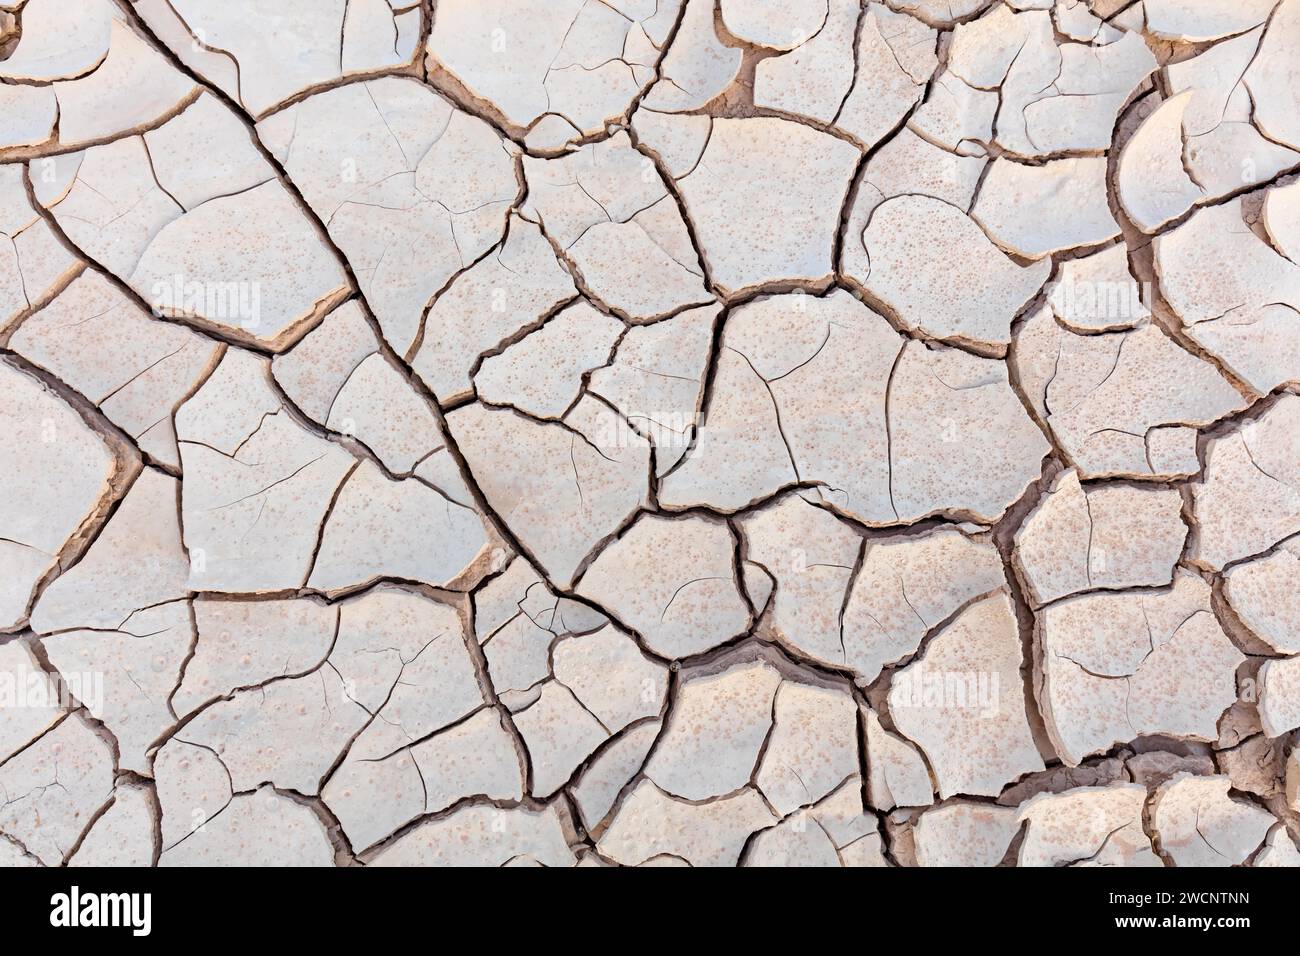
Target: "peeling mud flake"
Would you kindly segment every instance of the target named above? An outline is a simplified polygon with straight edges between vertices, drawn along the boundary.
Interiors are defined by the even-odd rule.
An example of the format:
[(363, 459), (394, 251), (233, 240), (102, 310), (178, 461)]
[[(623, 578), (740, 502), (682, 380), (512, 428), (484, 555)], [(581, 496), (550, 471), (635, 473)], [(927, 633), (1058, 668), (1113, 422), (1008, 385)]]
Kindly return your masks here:
[(108, 744), (80, 714), (70, 714), (29, 746), (0, 765), (0, 793), (7, 795), (0, 813), (0, 832), (15, 838), (45, 866), (58, 866), (74, 847), (83, 829), (112, 794), (115, 769), (113, 755)]
[(1260, 213), (1247, 213), (1242, 198), (1197, 212), (1187, 222), (1152, 242), (1162, 291), (1189, 337), (1261, 396), (1300, 378), (1300, 264), (1287, 256), (1286, 193), (1275, 188), (1264, 193), (1262, 211), (1272, 233), (1255, 234), (1245, 219), (1248, 215), (1259, 220)]
[(862, 807), (860, 778), (854, 775), (834, 793), (816, 805), (790, 814), (776, 826), (760, 831), (754, 838), (744, 861), (745, 866), (784, 867), (886, 867), (890, 865), (885, 855), (883, 839), (876, 818)]
[(56, 564), (59, 554), (110, 491), (109, 482), (118, 468), (111, 448), (49, 387), (5, 363), (0, 363), (0, 378), (7, 397), (0, 413), (0, 427), (7, 437), (0, 469), (0, 554), (5, 572), (0, 591), (0, 623), (7, 628), (23, 622), (39, 579)]
[(785, 680), (777, 690), (773, 711), (773, 728), (756, 775), (756, 785), (775, 810), (785, 816), (800, 807), (819, 802), (858, 769), (855, 728), (856, 714), (851, 698), (842, 690), (814, 687)]
[(889, 810), (895, 807), (926, 806), (934, 802), (933, 786), (927, 766), (919, 751), (910, 744), (885, 730), (875, 712), (864, 709), (863, 714), (866, 725), (866, 743), (869, 772), (867, 792), (872, 806), (881, 810)]
[(1146, 0), (1144, 5), (1148, 28), (1155, 36), (1192, 42), (1217, 39), (1248, 30), (1265, 21), (1276, 4), (1271, 0), (1250, 0), (1227, 8), (1211, 0)]
[(68, 860), (68, 866), (91, 867), (149, 867), (155, 857), (154, 815), (146, 789), (133, 786), (120, 786), (115, 789), (113, 802), (106, 812), (93, 824), (80, 845)]
[(1181, 347), (1155, 324), (1142, 325), (1132, 330), (1101, 334), (1075, 334), (1057, 322), (1047, 306), (1032, 313), (1019, 330), (1012, 359), (1022, 391), (1084, 479), (1112, 477), (1167, 479), (1196, 475), (1200, 469), (1196, 442), (1198, 430), (1245, 408), (1249, 403), (1210, 362)]
[(1035, 746), (1027, 718), (1021, 676), (1021, 649), (1010, 599), (1001, 592), (969, 607), (931, 641), (920, 660), (894, 673), (889, 692), (889, 710), (900, 733), (917, 744), (933, 766), (940, 795), (996, 795), (1007, 784), (1023, 774), (1043, 769), (1043, 762)]
[(995, 867), (1003, 859), (1021, 825), (1016, 809), (989, 804), (957, 800), (923, 813), (913, 830), (917, 863), (921, 866)]
[(841, 631), (845, 660), (859, 684), (871, 684), (887, 666), (910, 658), (920, 647), (925, 637), (973, 600), (1007, 585), (1000, 557), (988, 536), (972, 537), (954, 529), (942, 528), (919, 534), (870, 540), (842, 611)]
[(1010, 328), (1015, 315), (1032, 299), (1051, 273), (1049, 263), (1021, 267), (996, 246), (964, 211), (941, 197), (903, 195), (885, 201), (873, 210), (863, 232), (850, 234), (850, 242), (859, 242), (864, 254), (850, 274), (866, 291), (886, 305), (906, 328), (937, 338), (999, 347), (1010, 342)]
[(1083, 787), (1057, 794), (1045, 793), (1031, 799), (1020, 808), (1019, 817), (1026, 827), (1017, 860), (1019, 866), (1099, 866), (1158, 867), (1163, 865), (1144, 829), (1143, 816), (1147, 798), (1146, 788), (1137, 785), (1121, 784), (1110, 787)]
[[(388, 342), (403, 355), (416, 341), (423, 311), (452, 277), (471, 265), (503, 238), (509, 208), (518, 191), (512, 152), (489, 124), (454, 107), (426, 86), (412, 79), (386, 78), (336, 88), (300, 102), (258, 123), (257, 135), (283, 167), (344, 255)], [(453, 175), (450, 170), (473, 170), (473, 175)]]
[(1281, 654), (1300, 654), (1300, 608), (1289, 599), (1300, 571), (1300, 538), (1290, 538), (1274, 552), (1266, 556), (1234, 565), (1224, 575), (1226, 599), (1235, 613), (1251, 632)]
[[(0, 761), (6, 760), (28, 744), (38, 739), (64, 715), (57, 686), (43, 671), (33, 652), (34, 648), (29, 641), (15, 640), (0, 645), (0, 671), (12, 684), (0, 710), (4, 718), (0, 726)], [(19, 688), (31, 688), (20, 696)]]
[(493, 409), (476, 402), (448, 414), (447, 424), (490, 506), (561, 587), (571, 584), (587, 556), (634, 514), (648, 499), (649, 444), (608, 407), (585, 398), (560, 422), (541, 422), (511, 410)]
[(1100, 244), (1118, 235), (1120, 230), (1109, 210), (1106, 199), (1106, 164), (1103, 158), (1054, 160), (1041, 166), (1030, 166), (1003, 159), (996, 160), (990, 166), (971, 214), (995, 243), (1009, 253), (1034, 260), (1055, 252)]
[(1141, 488), (1115, 483), (1081, 485), (1076, 471), (1062, 472), (1034, 512), (1027, 517), (1016, 536), (1016, 559), (1026, 578), (1032, 603), (1042, 605), (1073, 593), (1093, 589), (1119, 590), (1142, 586), (1163, 586), (1171, 583), (1189, 531), (1181, 518), (1183, 498), (1175, 489), (1166, 487)]
[(159, 866), (284, 867), (323, 867), (333, 865), (333, 852), (325, 827), (313, 809), (265, 787), (250, 793), (236, 795), (214, 819), (204, 822), (188, 839), (162, 853)]
[(732, 796), (699, 804), (677, 799), (659, 789), (649, 780), (643, 780), (626, 799), (598, 845), (602, 854), (623, 865), (644, 865), (662, 855), (680, 858), (692, 866), (735, 866), (745, 843), (752, 834), (777, 822), (754, 789), (746, 788)]
[(184, 327), (155, 321), (99, 273), (85, 272), (49, 304), (21, 326), (10, 341), (10, 348), (47, 370), (97, 404), (104, 414), (137, 442), (142, 450), (162, 465), (174, 468), (180, 467), (172, 414), (200, 381), (218, 355), (218, 346)]
[[(353, 72), (371, 72), (399, 66), (410, 60), (414, 51), (402, 38), (411, 36), (410, 31), (400, 29), (396, 4), (339, 0), (289, 0), (272, 6), (256, 3), (210, 5), (199, 0), (181, 0), (166, 5), (144, 4), (143, 19), (171, 41), (172, 51), (210, 83), (220, 87), (255, 117), (301, 92), (329, 83)], [(417, 9), (414, 16), (417, 22), (423, 14)]]
[[(742, 3), (733, 9), (733, 15), (747, 17), (756, 29), (763, 29), (772, 47), (785, 51), (781, 55), (762, 59), (757, 63), (753, 94), (755, 105), (804, 116), (828, 124), (834, 121), (854, 82), (855, 39), (861, 6), (854, 0), (827, 0), (825, 4), (811, 3), (798, 6), (798, 13), (779, 9), (779, 4)], [(761, 7), (764, 20), (754, 24)], [(814, 30), (805, 36), (810, 26)]]
[(1238, 428), (1208, 442), (1204, 482), (1193, 489), (1194, 509), (1199, 531), (1194, 538), (1193, 557), (1208, 566), (1218, 568), (1240, 559), (1261, 554), (1300, 530), (1300, 397), (1285, 395), (1259, 418), (1247, 421)]
[(770, 626), (777, 637), (801, 653), (832, 667), (847, 663), (841, 632), (841, 616), (847, 590), (862, 543), (857, 534), (830, 512), (811, 504), (799, 495), (789, 495), (777, 505), (754, 514), (741, 523), (749, 560), (755, 563), (775, 581)]
[(575, 0), (526, 0), (522, 3), (503, 0), (452, 0), (437, 7), (427, 47), (432, 64), (454, 76), (479, 101), (488, 106), (513, 127), (531, 127), (540, 119), (553, 118), (564, 121), (571, 139), (600, 132), (605, 122), (616, 120), (653, 81), (669, 31), (678, 18), (682, 2), (601, 4)]
[(1236, 700), (1236, 669), (1245, 659), (1226, 635), (1211, 610), (1209, 588), (1199, 577), (1180, 569), (1170, 590), (1159, 593), (1085, 594), (1050, 605), (1038, 615), (1039, 672), (1037, 690), (1049, 733), (1063, 760), (1069, 765), (1141, 736), (1161, 734), (1209, 741), (1218, 740), (1218, 719)]
[(891, 504), (898, 520), (906, 522), (941, 513), (969, 515), (977, 523), (994, 523), (1039, 474), (1039, 464), (1050, 447), (1011, 388), (1004, 362), (976, 357), (959, 349), (925, 345), (913, 340), (904, 346), (891, 383), (889, 416)]
[(555, 804), (537, 812), (526, 808), (500, 809), (492, 806), (468, 805), (447, 816), (426, 821), (380, 850), (367, 863), (378, 866), (498, 866), (517, 861), (556, 867), (574, 866), (577, 860), (569, 845), (565, 822)]
[(859, 153), (852, 145), (804, 125), (776, 118), (715, 119), (711, 136), (697, 166), (677, 182), (716, 284), (731, 292), (783, 282), (819, 282), (832, 272), (831, 256), (841, 197), (846, 195)]
[(1180, 772), (1156, 791), (1151, 816), (1152, 829), (1159, 847), (1179, 866), (1226, 867), (1240, 864), (1260, 846), (1274, 821), (1270, 814), (1251, 803), (1235, 798), (1229, 794), (1230, 780), (1223, 776), (1196, 777)]
[(665, 657), (684, 657), (711, 649), (744, 633), (752, 617), (741, 592), (734, 565), (734, 542), (727, 528), (722, 524), (691, 517), (675, 519), (644, 514), (622, 536), (608, 545), (577, 584), (578, 593), (609, 609), (623, 623), (642, 636), (650, 649)]
[(699, 677), (686, 682), (679, 692), (679, 700), (644, 771), (659, 789), (685, 800), (698, 801), (728, 794), (745, 786), (752, 776), (763, 745), (772, 731), (774, 720), (774, 700), (782, 678), (772, 665), (758, 661), (734, 665), (721, 673)]
[(320, 524), (329, 511), (331, 499), (355, 464), (348, 451), (297, 423), (270, 385), (270, 363), (247, 352), (231, 351), (200, 390), (178, 412), (176, 422), (186, 480), (182, 482), (181, 516), (189, 552), (190, 582), (195, 589), (237, 592), (290, 589), (302, 586), (310, 572)]
[(102, 684), (89, 699), (83, 700), (87, 710), (112, 732), (119, 744), (118, 766), (147, 776), (150, 766), (147, 756), (153, 742), (163, 737), (176, 721), (168, 706), (169, 694), (176, 685), (193, 640), (190, 610), (185, 601), (175, 601), (133, 613), (114, 631), (68, 630), (41, 641), (50, 662), (60, 673), (72, 675), (94, 674)]

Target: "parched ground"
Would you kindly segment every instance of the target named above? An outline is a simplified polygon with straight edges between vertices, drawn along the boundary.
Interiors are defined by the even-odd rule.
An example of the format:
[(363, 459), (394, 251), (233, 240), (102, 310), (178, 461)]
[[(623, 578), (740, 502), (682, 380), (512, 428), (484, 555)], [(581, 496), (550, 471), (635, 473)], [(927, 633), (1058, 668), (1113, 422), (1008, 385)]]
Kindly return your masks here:
[(1300, 0), (0, 0), (0, 864), (1300, 866)]

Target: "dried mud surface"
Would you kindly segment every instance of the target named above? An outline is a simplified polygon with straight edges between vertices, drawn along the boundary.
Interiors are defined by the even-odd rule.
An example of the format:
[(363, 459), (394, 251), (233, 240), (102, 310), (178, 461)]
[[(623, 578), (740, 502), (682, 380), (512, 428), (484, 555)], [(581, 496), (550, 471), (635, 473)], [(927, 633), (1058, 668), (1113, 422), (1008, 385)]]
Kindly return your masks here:
[(1294, 866), (1300, 855), (1300, 0), (810, 0), (0, 0), (0, 865)]

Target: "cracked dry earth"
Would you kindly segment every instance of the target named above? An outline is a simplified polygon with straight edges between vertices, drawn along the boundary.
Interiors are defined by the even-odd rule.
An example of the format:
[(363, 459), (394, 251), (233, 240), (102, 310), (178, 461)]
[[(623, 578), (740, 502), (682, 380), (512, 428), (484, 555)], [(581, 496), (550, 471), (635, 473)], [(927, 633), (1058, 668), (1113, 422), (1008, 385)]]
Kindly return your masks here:
[(1300, 0), (0, 0), (0, 861), (7, 865), (943, 865), (1296, 866), (1300, 854)]

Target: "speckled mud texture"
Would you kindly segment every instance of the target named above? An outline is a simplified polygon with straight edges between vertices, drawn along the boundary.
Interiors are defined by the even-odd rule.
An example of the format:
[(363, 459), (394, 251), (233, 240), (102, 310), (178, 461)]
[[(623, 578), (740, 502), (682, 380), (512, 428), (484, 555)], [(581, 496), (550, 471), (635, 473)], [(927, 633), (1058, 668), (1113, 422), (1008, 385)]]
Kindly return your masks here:
[(1300, 854), (1300, 0), (0, 0), (0, 866), (1294, 866)]

